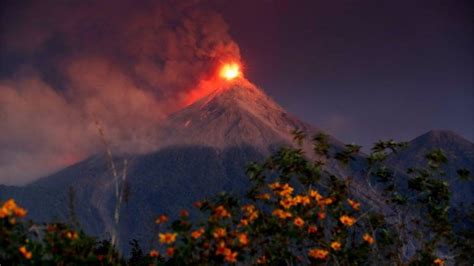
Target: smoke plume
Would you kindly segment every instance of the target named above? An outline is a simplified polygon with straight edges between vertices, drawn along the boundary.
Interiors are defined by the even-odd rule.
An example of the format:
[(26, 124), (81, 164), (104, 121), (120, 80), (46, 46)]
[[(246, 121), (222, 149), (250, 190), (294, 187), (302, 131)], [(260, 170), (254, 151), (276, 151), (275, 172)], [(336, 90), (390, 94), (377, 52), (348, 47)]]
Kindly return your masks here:
[(59, 1), (13, 1), (4, 3), (0, 12), (0, 122), (0, 183), (13, 184), (22, 184), (71, 164), (101, 150), (94, 121), (99, 123), (116, 152), (134, 153), (148, 152), (158, 148), (160, 141), (155, 135), (160, 123), (167, 115), (183, 107), (199, 81), (207, 78), (219, 62), (229, 59), (240, 60), (239, 48), (228, 33), (228, 27), (223, 18), (200, 1), (86, 1)]

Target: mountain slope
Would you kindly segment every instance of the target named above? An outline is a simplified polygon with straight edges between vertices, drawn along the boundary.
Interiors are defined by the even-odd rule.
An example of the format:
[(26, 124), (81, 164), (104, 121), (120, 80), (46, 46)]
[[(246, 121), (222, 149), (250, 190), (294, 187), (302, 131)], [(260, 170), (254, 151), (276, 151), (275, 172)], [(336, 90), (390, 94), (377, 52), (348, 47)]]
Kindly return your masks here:
[[(122, 221), (120, 231), (122, 249), (127, 250), (127, 240), (135, 238), (145, 245), (149, 243), (154, 219), (158, 214), (165, 213), (173, 214), (177, 210), (191, 206), (193, 202), (224, 190), (241, 193), (248, 183), (248, 179), (245, 175), (246, 164), (254, 160), (261, 161), (281, 144), (292, 144), (292, 129), (299, 128), (309, 135), (320, 131), (300, 121), (289, 114), (253, 85), (245, 81), (241, 80), (215, 90), (210, 94), (171, 116), (164, 124), (160, 125), (161, 133), (156, 136), (163, 144), (162, 148), (149, 154), (126, 155), (130, 160), (128, 175), (130, 190), (130, 198), (122, 210)], [(105, 156), (98, 155), (23, 187), (14, 187), (0, 186), (0, 200), (10, 197), (15, 197), (19, 203), (29, 209), (30, 217), (38, 221), (47, 221), (52, 219), (69, 222), (70, 188), (74, 191), (73, 201), (80, 224), (89, 233), (106, 238), (113, 225), (113, 218), (114, 195), (112, 177), (108, 169)], [(115, 162), (121, 167), (123, 158), (116, 157)], [(332, 138), (330, 140), (334, 145), (341, 146), (340, 142)], [(307, 143), (305, 150), (311, 150), (311, 144)]]
[[(244, 80), (238, 80), (228, 85), (221, 87), (184, 109), (170, 116), (164, 125), (162, 138), (165, 145), (188, 144), (199, 144), (219, 148), (230, 147), (249, 144), (261, 151), (268, 152), (269, 148), (277, 144), (292, 144), (292, 137), (291, 131), (297, 128), (309, 135), (322, 131), (305, 123), (288, 113), (254, 85)], [(330, 141), (339, 147), (342, 143), (331, 137)]]
[(426, 161), (425, 156), (428, 151), (438, 148), (442, 149), (448, 159), (448, 164), (442, 167), (446, 174), (443, 179), (449, 182), (453, 202), (457, 205), (462, 202), (469, 203), (474, 203), (474, 181), (462, 181), (458, 179), (457, 169), (466, 168), (471, 172), (471, 177), (474, 172), (474, 144), (453, 132), (446, 130), (433, 130), (414, 139), (408, 143), (408, 147), (387, 160), (394, 167), (401, 170), (413, 167), (421, 167), (426, 166)]

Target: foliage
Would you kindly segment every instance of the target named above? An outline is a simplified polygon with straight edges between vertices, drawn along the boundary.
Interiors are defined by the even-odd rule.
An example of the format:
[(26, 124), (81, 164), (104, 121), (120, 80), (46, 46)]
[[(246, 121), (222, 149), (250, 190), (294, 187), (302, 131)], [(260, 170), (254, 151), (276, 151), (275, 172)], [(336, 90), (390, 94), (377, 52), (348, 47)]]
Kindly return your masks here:
[[(68, 226), (60, 224), (37, 225), (31, 222), (22, 222), (26, 212), (12, 200), (5, 202), (0, 210), (0, 264), (113, 265), (181, 265), (252, 264), (287, 265), (311, 264), (316, 265), (398, 265), (402, 264), (421, 265), (443, 265), (447, 259), (465, 262), (469, 260), (472, 249), (472, 231), (464, 228), (472, 228), (472, 214), (459, 220), (471, 222), (460, 229), (456, 229), (450, 216), (450, 196), (448, 184), (439, 178), (443, 175), (442, 166), (448, 162), (442, 150), (433, 150), (426, 155), (427, 167), (408, 169), (405, 182), (396, 179), (395, 169), (388, 167), (385, 161), (391, 154), (399, 152), (407, 144), (390, 141), (377, 142), (369, 155), (364, 157), (360, 153), (361, 147), (353, 144), (337, 149), (330, 146), (328, 135), (320, 134), (313, 137), (314, 156), (307, 156), (301, 148), (306, 139), (303, 131), (295, 130), (293, 135), (298, 148), (283, 147), (261, 164), (253, 163), (246, 170), (252, 184), (244, 196), (235, 196), (224, 193), (195, 204), (201, 219), (190, 219), (188, 211), (181, 211), (178, 219), (170, 222), (166, 215), (160, 215), (156, 220), (159, 231), (155, 248), (145, 253), (136, 240), (131, 240), (132, 252), (127, 262), (121, 258), (108, 241), (100, 242)], [(352, 162), (362, 163), (366, 165), (364, 182), (373, 195), (365, 194), (354, 186), (354, 181), (329, 165), (329, 161), (338, 163), (337, 167), (346, 169), (349, 174)], [(462, 169), (458, 173), (461, 179), (468, 179), (470, 173)]]

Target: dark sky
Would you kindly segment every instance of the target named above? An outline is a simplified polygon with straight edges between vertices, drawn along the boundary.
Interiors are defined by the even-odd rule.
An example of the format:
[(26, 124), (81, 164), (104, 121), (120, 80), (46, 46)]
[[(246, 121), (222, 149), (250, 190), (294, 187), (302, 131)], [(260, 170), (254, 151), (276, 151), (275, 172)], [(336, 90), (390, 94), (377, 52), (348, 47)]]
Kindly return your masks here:
[(0, 4), (0, 183), (21, 184), (50, 173), (79, 161), (102, 149), (97, 137), (96, 121), (102, 126), (115, 150), (126, 153), (147, 152), (157, 149), (160, 143), (156, 129), (167, 115), (183, 107), (196, 95), (202, 95), (200, 82), (215, 75), (217, 66), (230, 60), (242, 60), (245, 76), (258, 85), (290, 112), (346, 142), (354, 142), (366, 146), (380, 139), (409, 140), (432, 129), (450, 129), (474, 141), (473, 36), (472, 1), (356, 0), (204, 0), (198, 1), (166, 0), (69, 0), (2, 0)]
[(473, 141), (474, 137), (473, 35), (472, 1), (422, 1), (412, 0), (382, 1), (378, 0), (298, 1), (247, 1), (218, 1), (218, 8), (230, 26), (230, 32), (240, 47), (243, 60), (246, 64), (246, 75), (291, 112), (318, 127), (327, 130), (344, 141), (367, 145), (381, 138), (394, 138), (398, 140), (408, 140), (432, 129), (450, 129)]

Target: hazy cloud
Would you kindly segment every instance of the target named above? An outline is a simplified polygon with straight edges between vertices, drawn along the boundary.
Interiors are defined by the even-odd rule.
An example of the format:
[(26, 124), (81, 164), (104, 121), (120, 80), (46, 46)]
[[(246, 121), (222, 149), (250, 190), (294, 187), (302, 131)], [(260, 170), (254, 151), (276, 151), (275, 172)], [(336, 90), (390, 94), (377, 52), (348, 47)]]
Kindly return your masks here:
[(199, 82), (210, 74), (219, 62), (228, 58), (240, 60), (239, 48), (228, 33), (228, 27), (222, 17), (198, 1), (131, 1), (40, 1), (12, 2), (4, 5), (0, 14), (3, 19), (0, 25), (0, 60), (12, 67), (1, 70), (0, 93), (0, 183), (23, 183), (77, 161), (99, 150), (94, 119), (98, 120), (116, 150), (120, 152), (146, 152), (155, 149), (159, 143), (155, 132), (161, 120), (168, 114), (182, 107), (186, 102), (186, 98)]

